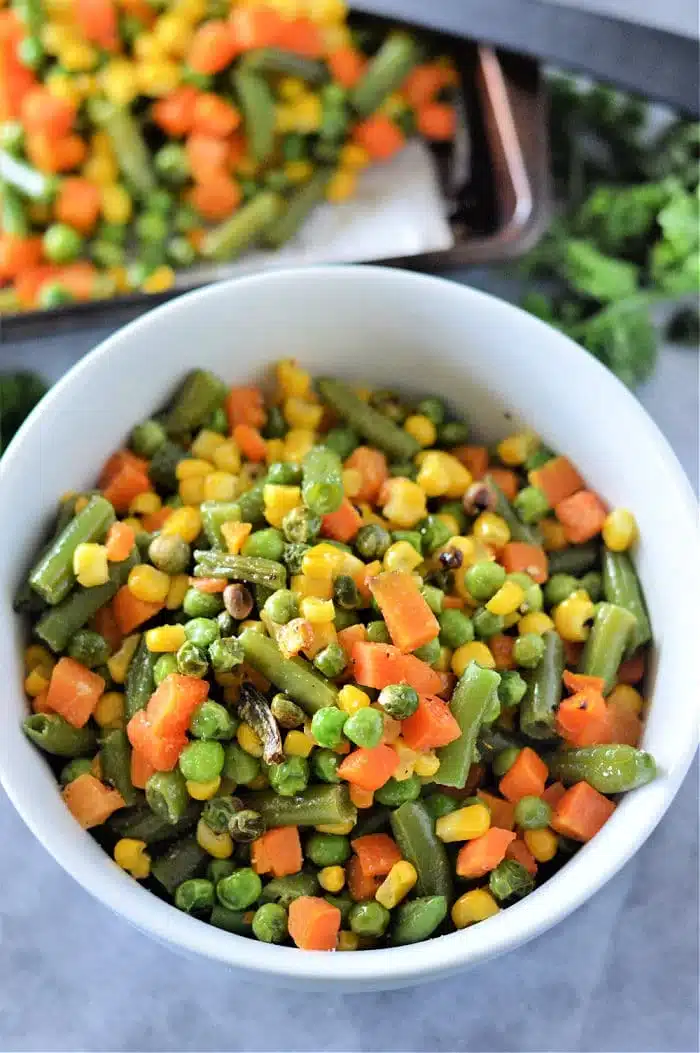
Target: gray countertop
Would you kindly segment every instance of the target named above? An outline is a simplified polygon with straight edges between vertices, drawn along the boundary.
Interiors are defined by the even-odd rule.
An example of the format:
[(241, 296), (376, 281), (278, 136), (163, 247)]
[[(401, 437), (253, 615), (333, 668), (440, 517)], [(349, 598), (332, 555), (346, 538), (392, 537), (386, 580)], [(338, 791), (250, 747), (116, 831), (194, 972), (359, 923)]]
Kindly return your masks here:
[[(4, 1051), (270, 1051), (419, 1051), (427, 1053), (466, 1049), (488, 1053), (523, 1051), (636, 1051), (695, 1051), (698, 1047), (698, 832), (697, 815), (698, 769), (697, 760), (665, 818), (633, 860), (579, 911), (551, 931), (510, 954), (450, 980), (396, 992), (361, 995), (303, 995), (238, 981), (222, 967), (181, 957), (139, 934), (93, 900), (50, 859), (0, 793), (0, 874), (3, 892), (0, 908), (0, 1049)], [(664, 348), (657, 373), (638, 395), (668, 438), (695, 486), (698, 472), (698, 356), (693, 352)], [(110, 331), (106, 328), (30, 343), (0, 344), (0, 368), (30, 362), (53, 380)], [(477, 274), (461, 278), (488, 287)]]

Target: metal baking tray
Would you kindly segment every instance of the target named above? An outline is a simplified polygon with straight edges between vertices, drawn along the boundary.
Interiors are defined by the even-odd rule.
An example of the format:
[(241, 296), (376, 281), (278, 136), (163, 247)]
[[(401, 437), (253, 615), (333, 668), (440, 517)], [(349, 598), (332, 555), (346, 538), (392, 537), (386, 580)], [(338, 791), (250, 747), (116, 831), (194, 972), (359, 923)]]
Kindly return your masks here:
[[(461, 74), (461, 100), (462, 120), (454, 145), (435, 148), (438, 170), (455, 242), (448, 251), (382, 261), (388, 265), (433, 270), (501, 262), (521, 255), (537, 241), (547, 225), (550, 212), (550, 191), (545, 98), (537, 63), (528, 58), (441, 34), (441, 46), (453, 53)], [(132, 294), (112, 299), (69, 305), (56, 309), (8, 314), (0, 317), (0, 339), (30, 339), (97, 325), (122, 325), (160, 302), (207, 283), (194, 271), (181, 273), (177, 289), (162, 295)]]

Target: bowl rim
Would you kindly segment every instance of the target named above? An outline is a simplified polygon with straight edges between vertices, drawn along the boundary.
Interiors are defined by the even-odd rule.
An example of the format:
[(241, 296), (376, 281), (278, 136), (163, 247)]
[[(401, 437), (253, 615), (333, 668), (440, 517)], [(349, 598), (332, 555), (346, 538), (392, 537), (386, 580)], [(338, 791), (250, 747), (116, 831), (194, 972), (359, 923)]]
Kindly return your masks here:
[[(527, 898), (479, 925), (412, 946), (363, 951), (360, 955), (311, 952), (269, 945), (222, 931), (178, 911), (143, 888), (116, 867), (86, 831), (71, 839), (42, 819), (22, 779), (8, 773), (0, 755), (0, 782), (24, 822), (57, 862), (92, 895), (141, 930), (170, 945), (273, 980), (379, 988), (426, 980), (489, 959), (537, 936), (570, 914), (617, 873), (649, 836), (670, 805), (692, 761), (698, 739), (692, 712), (685, 723), (686, 738), (679, 742), (676, 762), (665, 776), (634, 792), (637, 817), (632, 829), (618, 820), (614, 853), (597, 838), (586, 845), (565, 866)], [(62, 377), (23, 423), (0, 461), (0, 494), (16, 458), (21, 458), (23, 441), (54, 403), (61, 402), (77, 378), (87, 374), (134, 339), (158, 327), (161, 317), (189, 311), (191, 306), (224, 296), (229, 289), (292, 281), (311, 281), (320, 286), (341, 276), (345, 283), (372, 281), (396, 284), (419, 297), (423, 291), (460, 298), (466, 316), (470, 302), (488, 302), (489, 309), (517, 316), (517, 325), (556, 343), (563, 375), (569, 360), (589, 374), (591, 386), (613, 386), (622, 407), (648, 443), (655, 445), (669, 487), (685, 513), (680, 528), (680, 549), (688, 551), (691, 576), (697, 559), (691, 542), (695, 533), (696, 501), (689, 483), (670, 445), (653, 420), (622, 383), (577, 344), (519, 308), (495, 296), (445, 278), (381, 266), (319, 265), (281, 269), (222, 281), (185, 294), (137, 318), (98, 344)], [(618, 819), (626, 810), (627, 797), (615, 814)]]

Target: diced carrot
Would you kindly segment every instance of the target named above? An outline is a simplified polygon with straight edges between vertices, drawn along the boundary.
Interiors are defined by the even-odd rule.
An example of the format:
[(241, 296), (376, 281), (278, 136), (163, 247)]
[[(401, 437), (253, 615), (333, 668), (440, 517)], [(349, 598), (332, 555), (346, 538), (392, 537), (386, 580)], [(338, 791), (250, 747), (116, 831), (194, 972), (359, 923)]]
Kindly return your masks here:
[(367, 64), (367, 60), (361, 52), (350, 46), (345, 46), (336, 49), (328, 54), (326, 59), (331, 73), (332, 80), (347, 89), (353, 88), (361, 78), (365, 71)]
[(185, 145), (190, 170), (195, 181), (205, 184), (210, 180), (212, 174), (224, 173), (228, 158), (228, 144), (217, 137), (199, 131), (195, 131), (188, 135)]
[(395, 841), (387, 833), (374, 833), (357, 838), (351, 841), (351, 845), (358, 857), (360, 868), (365, 875), (373, 877), (385, 877), (389, 872), (393, 865), (402, 859), (402, 854)]
[(443, 599), (443, 609), (450, 609), (463, 610), (465, 606), (465, 601), (462, 597), (446, 595)]
[(112, 454), (105, 463), (98, 478), (98, 486), (103, 489), (107, 486), (112, 479), (116, 476), (125, 465), (129, 465), (135, 469), (143, 473), (148, 473), (148, 461), (139, 457), (127, 449), (121, 449)]
[(81, 301), (87, 301), (93, 298), (98, 274), (96, 267), (88, 260), (80, 259), (58, 268), (55, 275), (55, 280), (61, 284), (72, 295), (75, 300)]
[(105, 543), (108, 562), (121, 562), (128, 558), (134, 547), (135, 543), (135, 532), (128, 524), (121, 522), (116, 522), (109, 528)]
[(352, 648), (356, 642), (364, 642), (366, 639), (366, 629), (364, 625), (360, 624), (355, 624), (338, 631), (337, 636), (337, 641), (343, 649), (349, 662), (352, 656)]
[(540, 467), (531, 471), (528, 477), (531, 484), (543, 491), (550, 506), (553, 507), (585, 486), (585, 482), (569, 459), (563, 456), (559, 456), (550, 460)]
[(144, 601), (137, 599), (131, 592), (127, 586), (123, 586), (117, 592), (112, 602), (113, 613), (122, 635), (127, 635), (136, 628), (149, 620), (163, 609), (164, 604)]
[(189, 585), (201, 592), (208, 594), (213, 594), (222, 593), (225, 589), (228, 583), (225, 579), (210, 577), (212, 578), (203, 578), (189, 577)]
[(401, 87), (401, 93), (412, 108), (416, 109), (434, 100), (444, 88), (457, 82), (456, 72), (435, 62), (418, 65), (408, 74)]
[(344, 465), (346, 469), (358, 472), (363, 480), (360, 490), (355, 494), (355, 500), (361, 503), (375, 503), (384, 484), (389, 476), (387, 461), (385, 456), (381, 451), (365, 446), (358, 446), (346, 460)]
[(33, 713), (40, 714), (48, 714), (54, 712), (50, 705), (48, 703), (48, 690), (44, 690), (34, 697), (31, 701), (31, 708)]
[(581, 674), (567, 669), (563, 672), (562, 679), (564, 684), (569, 691), (574, 694), (583, 691), (590, 690), (595, 692), (602, 693), (605, 683), (603, 678)]
[(0, 121), (20, 118), (24, 98), (36, 85), (36, 78), (32, 71), (25, 67), (20, 60), (18, 54), (19, 46), (25, 35), (24, 27), (13, 10), (5, 9), (0, 12), (2, 19), (0, 26)]
[(53, 711), (59, 714), (74, 727), (83, 727), (92, 714), (105, 687), (105, 682), (103, 678), (72, 658), (62, 657), (53, 668), (48, 690), (47, 703)]
[(583, 842), (590, 840), (599, 831), (615, 810), (616, 804), (583, 781), (576, 784), (566, 791), (556, 805), (551, 823), (552, 828), (559, 834)]
[(633, 685), (637, 684), (644, 678), (646, 658), (644, 650), (640, 649), (635, 652), (631, 657), (622, 662), (618, 670), (617, 677), (618, 682)]
[(63, 800), (74, 817), (85, 830), (103, 824), (112, 813), (125, 806), (125, 801), (117, 790), (108, 787), (90, 773), (84, 773), (67, 784), (62, 791)]
[(262, 392), (258, 387), (250, 386), (235, 386), (230, 389), (225, 399), (225, 407), (231, 433), (237, 425), (245, 424), (260, 430), (266, 422), (266, 414), (264, 406), (264, 397)]
[(28, 157), (32, 164), (43, 172), (55, 174), (68, 172), (80, 166), (85, 160), (87, 156), (87, 146), (85, 142), (78, 134), (68, 134), (57, 138), (49, 132), (37, 131), (27, 134), (25, 148)]
[(239, 49), (230, 22), (222, 20), (211, 20), (204, 23), (196, 30), (187, 52), (186, 61), (190, 68), (199, 73), (212, 75), (221, 72), (229, 66), (237, 54)]
[(207, 682), (198, 678), (174, 673), (166, 677), (156, 689), (149, 700), (145, 712), (156, 736), (166, 738), (173, 738), (184, 733), (188, 727), (194, 710), (207, 698), (208, 690)]
[(133, 499), (140, 494), (148, 492), (152, 489), (149, 477), (146, 473), (141, 471), (126, 463), (110, 481), (103, 491), (105, 498), (111, 503), (118, 514), (126, 514)]
[[(44, 264), (37, 266), (30, 266), (23, 270), (15, 277), (14, 290), (21, 307), (30, 308), (36, 306), (41, 289), (45, 283), (52, 280), (58, 271), (57, 265), (49, 264)], [(2, 241), (5, 236), (0, 236), (0, 246)], [(3, 251), (0, 247), (0, 259)]]
[(364, 565), (352, 575), (361, 597), (365, 602), (367, 606), (371, 600), (371, 591), (369, 585), (370, 581), (382, 571), (382, 564), (380, 560), (376, 560)]
[(516, 473), (508, 469), (495, 467), (489, 469), (489, 474), (493, 480), (509, 501), (513, 501), (517, 495), (518, 489), (518, 479)]
[(501, 553), (501, 562), (508, 573), (525, 572), (539, 584), (543, 584), (548, 578), (548, 558), (542, 546), (514, 541), (506, 543)]
[(383, 615), (393, 643), (403, 652), (411, 652), (438, 637), (440, 629), (437, 619), (424, 598), (413, 575), (407, 572), (390, 572), (380, 574), (369, 582), (371, 591)]
[(227, 138), (241, 125), (241, 115), (237, 108), (218, 95), (211, 93), (201, 93), (196, 101), (194, 109), (193, 128), (194, 132), (221, 138)]
[(452, 448), (449, 452), (459, 460), (470, 472), (475, 481), (481, 480), (488, 470), (489, 455), (487, 447), (483, 446), (469, 445), (463, 445)]
[(42, 257), (42, 242), (40, 237), (22, 237), (4, 232), (0, 237), (0, 280), (10, 280), (19, 276), (29, 268), (36, 268)]
[(607, 516), (607, 509), (597, 494), (587, 490), (581, 490), (558, 503), (555, 507), (555, 513), (558, 519), (563, 526), (568, 541), (574, 544), (584, 543), (599, 534)]
[(341, 911), (321, 897), (299, 896), (289, 904), (288, 919), (289, 933), (296, 946), (304, 950), (321, 951), (335, 951), (341, 920)]
[(419, 107), (416, 113), (416, 123), (418, 131), (429, 140), (438, 141), (449, 141), (454, 137), (456, 128), (456, 112), (454, 106), (446, 103), (436, 102), (428, 102)]
[(135, 749), (132, 748), (130, 762), (130, 775), (133, 786), (139, 789), (145, 789), (147, 781), (156, 770), (150, 762), (147, 757)]
[(482, 790), (477, 790), (477, 796), (483, 800), (490, 809), (492, 825), (503, 829), (510, 830), (514, 829), (515, 821), (514, 817), (515, 807), (513, 803)]
[(148, 764), (156, 771), (171, 771), (176, 767), (180, 753), (187, 743), (187, 738), (184, 733), (174, 737), (167, 738), (156, 735), (149, 721), (145, 711), (139, 710), (130, 720), (127, 726), (127, 735), (134, 750), (139, 752)]
[(226, 219), (238, 208), (242, 199), (242, 192), (240, 186), (224, 169), (210, 171), (205, 181), (196, 183), (190, 192), (189, 197), (190, 203), (204, 219), (214, 221)]
[(470, 879), (480, 878), (494, 869), (502, 862), (506, 855), (507, 848), (517, 838), (515, 833), (492, 826), (486, 833), (466, 843), (459, 851), (456, 866), (456, 872), (459, 877)]
[(174, 509), (164, 505), (162, 508), (155, 512), (143, 516), (141, 520), (144, 531), (151, 532), (155, 532), (161, 530), (164, 524), (173, 513)]
[(374, 800), (374, 792), (365, 790), (352, 784), (349, 786), (349, 793), (352, 803), (359, 809), (364, 809), (372, 807)]
[(280, 43), (285, 27), (285, 22), (279, 14), (271, 8), (260, 6), (239, 6), (233, 12), (230, 19), (234, 38), (238, 49), (242, 51), (274, 46)]
[(358, 748), (349, 753), (336, 771), (339, 777), (364, 789), (374, 791), (381, 788), (393, 774), (399, 764), (399, 757), (395, 750), (383, 743), (371, 749), (365, 748)]
[(428, 694), (437, 693), (441, 686), (440, 676), (426, 663), (412, 655), (402, 655), (398, 648), (391, 645), (366, 642), (355, 642), (352, 649), (352, 662), (354, 679), (358, 684), (379, 689), (395, 683), (407, 683), (420, 693)]
[(107, 604), (98, 610), (91, 620), (91, 626), (104, 637), (113, 653), (118, 650), (123, 637), (114, 616), (111, 604)]
[(152, 108), (152, 116), (155, 123), (169, 136), (178, 138), (186, 135), (192, 130), (195, 106), (199, 93), (193, 86), (183, 85), (155, 102)]
[(346, 865), (346, 878), (348, 890), (352, 899), (358, 902), (366, 900), (373, 900), (382, 879), (366, 873), (362, 870), (359, 858), (354, 854)]
[(409, 748), (417, 750), (428, 750), (445, 746), (459, 738), (461, 734), (460, 726), (445, 702), (435, 696), (427, 695), (419, 695), (419, 705), (415, 712), (402, 722), (402, 736)]
[(55, 211), (56, 219), (73, 227), (83, 234), (90, 234), (94, 228), (100, 213), (101, 203), (100, 189), (92, 182), (81, 177), (69, 177), (62, 181), (55, 205)]
[(515, 640), (514, 637), (499, 633), (490, 637), (488, 641), (488, 646), (494, 658), (496, 669), (501, 670), (506, 670), (514, 668), (515, 663), (513, 657), (513, 652)]
[(298, 828), (294, 826), (272, 828), (251, 843), (251, 861), (253, 869), (259, 874), (271, 874), (275, 879), (298, 873), (302, 869), (303, 857)]
[(608, 731), (607, 743), (625, 744), (637, 747), (641, 738), (642, 730), (642, 723), (638, 715), (623, 704), (616, 702), (613, 694), (607, 703)]
[(322, 517), (322, 522), (321, 535), (345, 543), (353, 539), (362, 525), (362, 519), (359, 513), (353, 505), (347, 498), (343, 498), (343, 502), (335, 512), (327, 514)]
[(519, 837), (508, 845), (506, 852), (506, 859), (514, 860), (524, 867), (527, 872), (533, 876), (537, 875), (538, 867), (537, 862), (524, 841)]
[(71, 131), (76, 114), (76, 108), (73, 103), (53, 95), (44, 87), (37, 86), (24, 97), (22, 105), (22, 121), (26, 131), (30, 134), (39, 133), (45, 134), (53, 140), (61, 139)]
[(146, 27), (150, 27), (156, 19), (156, 13), (152, 6), (145, 0), (119, 0), (120, 6), (123, 10), (137, 19)]
[(240, 131), (233, 134), (228, 141), (228, 149), (227, 164), (230, 169), (236, 171), (242, 160), (247, 157), (248, 150), (247, 145), (247, 139), (243, 133)]
[(376, 113), (355, 125), (352, 134), (353, 141), (364, 147), (372, 159), (377, 161), (388, 160), (404, 147), (405, 141), (403, 133), (396, 123), (384, 114)]
[(547, 766), (533, 749), (526, 747), (521, 750), (512, 766), (501, 779), (499, 785), (499, 792), (510, 801), (515, 803), (525, 796), (539, 796), (543, 793), (548, 772)]
[(557, 732), (569, 745), (579, 747), (606, 743), (611, 741), (607, 705), (601, 693), (588, 689), (570, 696), (561, 702), (556, 713), (555, 724)]
[(265, 460), (266, 452), (266, 444), (259, 431), (255, 428), (246, 424), (238, 424), (233, 430), (233, 440), (247, 459), (254, 462), (261, 462)]
[(297, 18), (290, 21), (284, 21), (280, 42), (280, 46), (284, 49), (309, 58), (319, 58), (323, 52), (323, 41), (319, 27), (309, 18)]
[(545, 801), (553, 809), (555, 808), (561, 798), (565, 794), (566, 789), (562, 783), (557, 781), (553, 783), (545, 789), (541, 795), (541, 799)]
[(113, 0), (74, 0), (73, 7), (74, 15), (78, 28), (86, 40), (97, 45), (105, 51), (114, 52), (119, 49), (119, 30), (116, 6)]

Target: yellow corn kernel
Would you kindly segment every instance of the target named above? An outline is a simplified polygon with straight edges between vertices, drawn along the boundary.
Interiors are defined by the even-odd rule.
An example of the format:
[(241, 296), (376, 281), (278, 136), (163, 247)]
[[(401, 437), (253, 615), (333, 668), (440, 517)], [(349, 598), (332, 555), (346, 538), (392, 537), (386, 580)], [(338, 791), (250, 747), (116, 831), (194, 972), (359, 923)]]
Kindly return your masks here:
[(393, 92), (385, 98), (379, 107), (378, 112), (388, 117), (393, 120), (396, 119), (407, 110), (407, 106), (406, 101), (399, 92)]
[(637, 538), (638, 532), (636, 520), (632, 512), (625, 508), (615, 508), (607, 515), (602, 528), (602, 538), (607, 548), (614, 552), (623, 552), (630, 548)]
[(284, 439), (275, 438), (266, 440), (265, 460), (268, 465), (284, 460)]
[(261, 757), (263, 753), (263, 745), (256, 731), (249, 725), (245, 723), (241, 723), (237, 730), (236, 736), (238, 743), (243, 750), (250, 755), (256, 757)]
[(435, 829), (437, 837), (445, 843), (470, 840), (482, 836), (490, 827), (491, 821), (489, 808), (485, 804), (479, 803), (461, 808), (453, 812), (438, 818)]
[(96, 723), (103, 728), (123, 728), (125, 721), (125, 697), (123, 693), (115, 691), (108, 691), (103, 694), (98, 701), (93, 714)]
[(106, 549), (104, 545), (93, 543), (82, 543), (77, 545), (73, 557), (73, 571), (79, 584), (87, 588), (98, 586), (106, 583), (109, 579), (109, 574)]
[(84, 495), (80, 495), (77, 499), (75, 503), (75, 508), (74, 510), (76, 514), (82, 511), (87, 505), (89, 501), (88, 497)]
[(510, 467), (516, 467), (523, 464), (528, 457), (537, 447), (539, 443), (538, 437), (531, 432), (526, 431), (509, 436), (497, 445), (497, 455), (503, 463)]
[(366, 149), (358, 144), (352, 143), (346, 143), (341, 149), (339, 159), (340, 167), (346, 169), (355, 169), (360, 170), (368, 165), (371, 159)]
[(290, 730), (285, 737), (284, 742), (284, 753), (289, 756), (308, 757), (315, 745), (314, 739), (298, 730)]
[(158, 18), (152, 28), (153, 35), (165, 52), (173, 56), (182, 57), (188, 49), (193, 35), (193, 27), (187, 19), (172, 13), (168, 13)]
[(278, 94), (285, 102), (292, 102), (305, 95), (306, 87), (305, 82), (298, 78), (289, 76), (285, 76), (280, 79), (278, 86)]
[(252, 529), (251, 523), (227, 522), (221, 525), (221, 533), (226, 543), (229, 554), (239, 554), (244, 544)]
[(129, 506), (129, 514), (133, 516), (148, 515), (154, 514), (160, 510), (162, 506), (161, 498), (154, 492), (149, 491), (139, 494), (133, 498)]
[(293, 130), (303, 134), (309, 134), (319, 131), (322, 119), (322, 104), (319, 96), (307, 91), (290, 106), (293, 124)]
[(325, 601), (331, 600), (333, 595), (333, 584), (330, 576), (317, 576), (303, 574), (293, 576), (290, 585), (290, 589), (297, 594), (300, 598), (309, 597)]
[(344, 572), (346, 553), (326, 542), (319, 542), (308, 550), (304, 555), (302, 561), (302, 572), (314, 576), (335, 576)]
[(338, 707), (345, 713), (350, 716), (362, 709), (370, 706), (371, 700), (367, 694), (359, 688), (350, 684), (346, 684), (340, 690), (338, 694), (337, 703)]
[(207, 9), (207, 5), (206, 0), (176, 0), (172, 7), (173, 13), (189, 22), (193, 24), (202, 20), (205, 16)]
[(435, 444), (437, 436), (437, 431), (435, 426), (428, 416), (420, 414), (415, 414), (406, 418), (402, 428), (419, 443), (421, 447), (429, 447)]
[(312, 596), (306, 596), (301, 601), (300, 608), (301, 616), (308, 621), (315, 625), (331, 623), (334, 619), (335, 615), (335, 608), (332, 600), (322, 600)]
[(188, 792), (189, 796), (196, 800), (203, 801), (213, 798), (219, 791), (221, 784), (221, 775), (204, 782), (197, 782), (193, 780), (187, 780), (185, 784)]
[(553, 617), (556, 630), (563, 640), (574, 642), (582, 642), (587, 639), (590, 629), (586, 623), (593, 619), (595, 606), (585, 590), (578, 590), (554, 608)]
[(141, 634), (135, 633), (124, 638), (119, 649), (107, 660), (107, 666), (111, 677), (114, 682), (121, 685), (125, 682), (129, 666), (138, 646), (140, 640)]
[(302, 501), (300, 487), (287, 485), (266, 484), (263, 489), (264, 511), (265, 518), (273, 527), (281, 528), (284, 517), (292, 510), (301, 505)]
[(400, 572), (412, 572), (422, 561), (422, 557), (411, 543), (405, 540), (401, 540), (391, 545), (384, 554), (383, 561), (384, 566), (387, 571)]
[(85, 178), (101, 187), (110, 186), (117, 180), (119, 173), (118, 167), (115, 160), (108, 156), (91, 156), (82, 167), (82, 174)]
[(28, 674), (25, 679), (24, 684), (25, 691), (29, 697), (35, 698), (48, 689), (51, 676), (51, 669), (39, 665), (33, 668)]
[(451, 660), (453, 652), (451, 648), (444, 646), (442, 646), (440, 650), (440, 654), (437, 660), (433, 665), (433, 668), (438, 672), (449, 672), (451, 669)]
[(404, 781), (411, 777), (414, 773), (415, 764), (419, 756), (418, 752), (409, 747), (401, 737), (397, 737), (393, 743), (393, 747), (398, 755), (399, 759), (399, 764), (393, 774), (393, 778), (397, 781)]
[(422, 458), (416, 480), (417, 485), (421, 488), (428, 497), (436, 497), (446, 495), (450, 485), (450, 476), (448, 468), (439, 451), (430, 451)]
[(55, 21), (50, 21), (43, 25), (40, 31), (40, 37), (42, 45), (45, 51), (52, 55), (57, 55), (61, 49), (68, 45), (75, 40), (75, 31), (72, 26), (60, 24)]
[(154, 58), (154, 59), (137, 64), (136, 70), (138, 83), (142, 93), (155, 97), (159, 97), (168, 94), (176, 88), (180, 82), (182, 74), (181, 64), (166, 58)]
[(114, 283), (116, 291), (122, 293), (130, 291), (131, 287), (127, 270), (125, 266), (107, 267), (106, 272), (108, 276)]
[(475, 521), (472, 528), (475, 537), (497, 549), (504, 547), (510, 539), (510, 530), (506, 521), (500, 516), (491, 512), (483, 512)]
[(568, 546), (568, 542), (563, 525), (558, 520), (551, 518), (543, 518), (538, 525), (543, 537), (543, 546), (546, 551), (560, 551)]
[(527, 846), (537, 862), (545, 863), (553, 859), (557, 852), (558, 848), (558, 840), (556, 834), (548, 828), (533, 830), (526, 830), (523, 836)]
[(625, 709), (637, 716), (640, 716), (644, 707), (644, 700), (641, 694), (633, 687), (627, 684), (618, 684), (609, 695), (607, 700), (609, 705), (618, 706)]
[(180, 461), (177, 465), (175, 471), (176, 478), (180, 481), (192, 478), (199, 478), (203, 479), (212, 472), (213, 467), (209, 461), (197, 458), (186, 459)]
[[(214, 462), (214, 456), (215, 452), (220, 446), (226, 442), (225, 438), (217, 432), (212, 431), (208, 429), (202, 429), (195, 438), (190, 448), (193, 458), (207, 462), (208, 466), (208, 471), (211, 471), (211, 467)], [(185, 460), (179, 464), (187, 463)]]
[(170, 577), (168, 591), (165, 602), (166, 609), (171, 610), (176, 610), (181, 607), (185, 596), (189, 588), (189, 579), (187, 574), (179, 574)]
[(340, 892), (344, 885), (346, 877), (344, 868), (338, 865), (323, 867), (318, 874), (319, 883), (324, 890), (330, 893), (335, 893)]
[(530, 612), (518, 620), (518, 634), (523, 635), (530, 633), (534, 633), (541, 635), (555, 628), (554, 623), (550, 617), (543, 612)]
[(24, 661), (25, 671), (30, 672), (37, 667), (41, 667), (51, 670), (55, 664), (55, 659), (47, 648), (40, 644), (31, 644), (24, 650)]
[(284, 453), (284, 459), (295, 463), (299, 463), (312, 447), (315, 441), (315, 433), (308, 429), (292, 428), (288, 432), (285, 438)]
[(121, 225), (128, 223), (132, 215), (133, 205), (131, 197), (123, 185), (115, 183), (108, 186), (101, 186), (101, 209), (103, 217), (107, 223)]
[(338, 934), (337, 945), (337, 952), (357, 951), (359, 948), (359, 936), (353, 932), (348, 930), (340, 930)]
[(113, 58), (107, 64), (97, 75), (98, 83), (108, 100), (118, 106), (129, 106), (139, 93), (136, 64), (124, 58)]
[(214, 451), (212, 456), (214, 464), (219, 470), (235, 474), (239, 473), (241, 469), (241, 456), (238, 448), (234, 441), (229, 439), (221, 443)]
[(334, 23), (335, 24), (325, 24), (320, 27), (324, 53), (328, 54), (340, 48), (353, 46), (353, 40), (349, 29), (347, 25)]
[(303, 183), (310, 179), (313, 172), (313, 166), (310, 161), (302, 160), (297, 160), (293, 161), (289, 161), (284, 164), (284, 172), (291, 183), (296, 184)]
[(53, 97), (62, 99), (73, 104), (78, 108), (82, 101), (80, 93), (75, 82), (76, 78), (64, 73), (56, 72), (52, 72), (46, 76), (46, 88)]
[(474, 641), (462, 645), (454, 651), (451, 665), (453, 674), (460, 677), (471, 661), (475, 661), (484, 668), (495, 669), (495, 660), (487, 645), (480, 641)]
[(136, 534), (143, 529), (141, 520), (137, 517), (129, 516), (122, 521), (125, 525), (130, 527)]
[(522, 587), (516, 582), (507, 580), (495, 594), (486, 604), (486, 609), (494, 614), (503, 616), (512, 614), (517, 611), (525, 599), (525, 593)]
[(308, 429), (314, 431), (319, 428), (324, 413), (324, 409), (322, 405), (304, 400), (297, 397), (288, 397), (283, 404), (283, 414), (290, 427), (295, 428)]
[(186, 505), (175, 510), (163, 526), (161, 533), (167, 536), (177, 535), (187, 542), (192, 543), (199, 535), (202, 528), (201, 515), (196, 507)]
[(426, 493), (422, 487), (411, 480), (399, 477), (387, 481), (385, 488), (388, 494), (388, 499), (384, 505), (382, 510), (385, 517), (400, 528), (407, 529), (413, 526), (427, 514)]
[(376, 891), (375, 898), (381, 905), (390, 910), (397, 906), (408, 894), (417, 883), (418, 877), (415, 867), (409, 862), (405, 860), (401, 860), (393, 865), (388, 875)]
[(130, 571), (127, 583), (129, 590), (136, 599), (150, 603), (164, 603), (170, 586), (170, 579), (168, 575), (148, 564), (139, 564)]
[(147, 878), (150, 874), (151, 858), (147, 850), (146, 841), (129, 838), (121, 838), (114, 847), (114, 860), (120, 868), (130, 873), (135, 879), (140, 880)]
[(305, 623), (311, 626), (313, 636), (309, 645), (304, 648), (305, 653), (311, 660), (321, 651), (332, 643), (337, 642), (337, 632), (332, 621), (328, 621), (319, 623), (312, 623), (308, 621)]
[(347, 821), (334, 824), (322, 824), (315, 827), (316, 831), (323, 833), (336, 834), (343, 836), (349, 834), (353, 829), (356, 823), (352, 820)]
[(311, 391), (311, 377), (309, 373), (301, 368), (293, 358), (278, 361), (275, 368), (277, 382), (285, 397), (298, 397), (303, 398)]
[(348, 11), (348, 7), (344, 0), (305, 0), (306, 15), (313, 21), (322, 25), (331, 25), (344, 23), (347, 17)]
[(464, 894), (454, 903), (451, 913), (452, 921), (457, 929), (461, 929), (482, 921), (498, 913), (501, 909), (495, 899), (486, 888), (472, 890)]
[(184, 505), (191, 506), (196, 506), (202, 503), (204, 499), (204, 476), (196, 476), (184, 480), (179, 483), (178, 490), (178, 494)]
[(175, 280), (175, 273), (172, 267), (165, 265), (161, 265), (153, 270), (143, 282), (141, 286), (142, 291), (149, 294), (156, 294), (168, 291), (173, 287)]
[(227, 832), (219, 833), (215, 833), (204, 821), (200, 819), (197, 825), (196, 832), (196, 840), (200, 847), (212, 857), (218, 859), (228, 859), (233, 853), (234, 845), (231, 837)]
[(216, 501), (221, 500), (226, 501), (231, 500), (236, 496), (237, 490), (237, 478), (233, 475), (226, 472), (217, 471), (210, 473), (204, 477), (204, 499), (208, 501), (212, 500)]
[(362, 490), (363, 480), (361, 473), (355, 469), (345, 469), (342, 473), (342, 480), (344, 493), (347, 498), (352, 500)]
[(433, 751), (428, 751), (424, 753), (420, 753), (415, 762), (414, 767), (414, 774), (422, 778), (431, 778), (436, 775), (440, 767), (440, 760)]
[(98, 53), (92, 46), (85, 41), (74, 39), (61, 47), (59, 54), (60, 63), (65, 70), (72, 73), (84, 72), (94, 69), (98, 60)]
[(168, 625), (148, 630), (145, 635), (147, 649), (153, 653), (174, 653), (184, 644), (187, 639), (183, 625)]
[(339, 203), (347, 200), (355, 194), (357, 187), (357, 174), (355, 170), (346, 168), (339, 168), (333, 175), (327, 184), (325, 195), (328, 200), (335, 203)]

